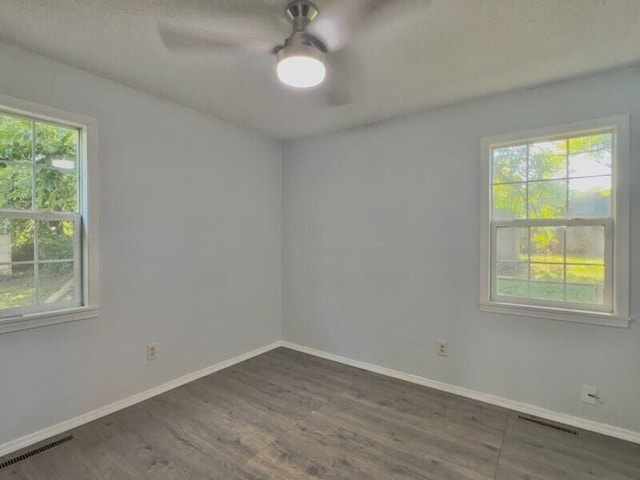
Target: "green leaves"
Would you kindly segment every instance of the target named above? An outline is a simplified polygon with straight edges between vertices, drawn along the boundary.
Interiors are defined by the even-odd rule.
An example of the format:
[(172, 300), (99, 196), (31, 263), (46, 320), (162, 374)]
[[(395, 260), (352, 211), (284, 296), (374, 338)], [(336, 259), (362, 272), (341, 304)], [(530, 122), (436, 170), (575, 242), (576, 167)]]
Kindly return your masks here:
[[(18, 210), (42, 210), (60, 212), (72, 212), (78, 210), (78, 178), (77, 165), (79, 133), (77, 129), (44, 123), (9, 115), (0, 115), (0, 207)], [(56, 165), (64, 165), (63, 169)]]
[(602, 304), (604, 300), (605, 268), (604, 249), (604, 225), (572, 226), (568, 220), (580, 218), (587, 219), (609, 218), (611, 213), (612, 171), (612, 132), (522, 143), (492, 149), (492, 220), (501, 222), (496, 231), (496, 269), (495, 290), (498, 295), (534, 299), (542, 301)]
[(548, 181), (533, 182), (528, 185), (528, 214), (529, 218), (540, 219), (549, 219), (562, 218), (566, 216), (567, 203), (566, 198), (567, 185), (565, 180), (550, 180)]
[(36, 171), (36, 210), (53, 211), (63, 211), (70, 212), (77, 211), (77, 176), (75, 172), (69, 173), (60, 170), (39, 168)]
[(30, 162), (32, 157), (32, 140), (33, 124), (30, 119), (6, 115), (0, 115), (0, 162), (19, 162), (21, 161)]
[(530, 219), (552, 219), (609, 216), (611, 211), (612, 133), (599, 133), (591, 135), (547, 141), (540, 141), (492, 149), (492, 211), (494, 220)]
[(27, 210), (31, 209), (32, 203), (32, 168), (30, 164), (25, 162), (5, 162), (4, 168), (0, 168), (0, 208), (14, 209), (19, 210)]
[[(45, 123), (5, 114), (0, 116), (0, 209), (22, 210), (29, 211), (78, 212), (78, 171), (77, 167), (79, 134), (77, 129)], [(44, 250), (57, 252), (55, 258), (65, 259), (73, 257), (71, 238), (73, 234), (73, 227), (69, 228), (68, 222), (57, 221), (41, 225), (38, 231), (38, 243)], [(4, 234), (10, 234), (12, 238), (12, 261), (33, 259), (34, 239), (34, 222), (30, 220), (14, 220), (9, 221), (5, 220), (0, 227)], [(64, 168), (57, 167), (62, 164)]]
[(527, 145), (519, 145), (514, 146), (505, 147), (493, 150), (493, 184), (500, 184), (527, 181)]

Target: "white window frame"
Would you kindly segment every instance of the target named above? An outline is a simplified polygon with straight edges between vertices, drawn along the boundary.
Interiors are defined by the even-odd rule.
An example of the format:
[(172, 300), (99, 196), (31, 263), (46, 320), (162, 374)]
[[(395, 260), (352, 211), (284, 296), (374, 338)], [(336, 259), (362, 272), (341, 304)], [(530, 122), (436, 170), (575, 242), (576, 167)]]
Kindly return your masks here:
[[(75, 222), (74, 260), (79, 269), (81, 284), (77, 285), (81, 299), (80, 306), (44, 311), (31, 311), (27, 308), (23, 309), (23, 313), (18, 309), (4, 311), (0, 318), (0, 334), (49, 325), (99, 317), (98, 260), (98, 211), (97, 207), (98, 185), (96, 138), (96, 122), (93, 118), (7, 96), (0, 95), (0, 111), (79, 129), (81, 134), (79, 162), (80, 215), (54, 213), (54, 217), (67, 216)], [(39, 218), (48, 214), (22, 211), (17, 213), (23, 218), (35, 214)]]
[[(630, 323), (630, 232), (629, 227), (630, 209), (629, 172), (630, 154), (629, 115), (619, 115), (595, 120), (577, 122), (525, 131), (481, 138), (481, 244), (480, 267), (480, 310), (489, 312), (619, 327), (628, 327)], [(565, 138), (573, 135), (595, 133), (604, 130), (613, 131), (612, 160), (612, 214), (610, 219), (539, 220), (541, 224), (576, 226), (603, 225), (605, 229), (605, 284), (612, 286), (605, 295), (604, 305), (591, 307), (585, 311), (585, 305), (564, 303), (561, 308), (550, 306), (548, 302), (525, 299), (517, 304), (511, 297), (500, 297), (495, 290), (496, 281), (494, 264), (496, 243), (495, 239), (497, 228), (506, 225), (512, 226), (519, 221), (502, 222), (491, 218), (492, 186), (492, 150), (497, 147), (523, 143)], [(530, 219), (522, 222), (523, 227), (538, 222)]]

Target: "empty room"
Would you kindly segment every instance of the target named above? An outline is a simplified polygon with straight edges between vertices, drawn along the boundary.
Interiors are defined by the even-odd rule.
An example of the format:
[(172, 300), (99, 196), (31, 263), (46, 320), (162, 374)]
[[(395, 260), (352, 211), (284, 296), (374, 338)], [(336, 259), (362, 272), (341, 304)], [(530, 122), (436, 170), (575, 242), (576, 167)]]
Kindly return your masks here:
[(0, 12), (0, 480), (527, 480), (640, 480), (640, 94), (640, 0), (2, 0)]

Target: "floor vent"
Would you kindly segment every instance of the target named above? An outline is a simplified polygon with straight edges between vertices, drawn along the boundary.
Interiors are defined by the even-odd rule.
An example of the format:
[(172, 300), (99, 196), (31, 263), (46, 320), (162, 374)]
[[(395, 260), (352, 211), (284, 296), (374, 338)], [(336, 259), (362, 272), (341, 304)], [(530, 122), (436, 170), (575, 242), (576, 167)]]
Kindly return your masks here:
[(71, 435), (62, 438), (32, 450), (3, 462), (0, 463), (0, 470), (25, 460), (29, 458), (56, 447), (67, 442), (71, 441), (74, 437)]
[(541, 426), (563, 432), (569, 434), (573, 435), (578, 436), (578, 431), (561, 424), (557, 424), (553, 423), (534, 417), (522, 415), (518, 415), (518, 418), (525, 421), (537, 424)]

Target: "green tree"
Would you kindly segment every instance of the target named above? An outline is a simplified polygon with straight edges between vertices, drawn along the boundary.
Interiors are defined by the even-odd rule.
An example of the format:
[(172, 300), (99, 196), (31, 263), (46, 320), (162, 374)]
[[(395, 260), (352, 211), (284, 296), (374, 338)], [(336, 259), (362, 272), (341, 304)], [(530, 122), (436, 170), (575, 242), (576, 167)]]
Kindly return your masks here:
[[(534, 219), (562, 219), (576, 217), (608, 217), (611, 207), (611, 158), (612, 136), (609, 132), (553, 141), (545, 141), (495, 148), (492, 153), (492, 177), (493, 181), (492, 204), (493, 218), (497, 220)], [(520, 268), (519, 264), (500, 266), (499, 292), (518, 296), (533, 296), (537, 298), (563, 299), (565, 295), (562, 284), (567, 277), (567, 297), (590, 299), (593, 295), (593, 289), (582, 287), (580, 283), (602, 284), (604, 280), (603, 259), (596, 253), (590, 258), (568, 249), (565, 243), (565, 227), (548, 225), (528, 228), (508, 228), (503, 244), (508, 251), (517, 251), (516, 262), (530, 263), (529, 277), (531, 282), (514, 272)], [(567, 257), (573, 255), (572, 266), (566, 270), (562, 267)], [(570, 227), (572, 232), (575, 250), (576, 227)]]
[[(78, 130), (9, 115), (0, 115), (0, 208), (15, 210), (42, 210), (56, 212), (76, 212), (78, 207), (77, 172)], [(54, 220), (38, 223), (38, 246), (40, 250), (40, 258), (57, 259), (73, 258), (73, 222)], [(0, 233), (12, 235), (12, 261), (33, 260), (35, 221), (27, 219), (4, 219), (0, 225)]]
[(604, 197), (605, 201), (599, 203), (601, 211), (609, 205), (605, 203), (611, 192), (610, 185), (604, 189), (601, 184), (585, 182), (581, 186), (576, 180), (574, 189), (571, 179), (604, 176), (606, 182), (606, 176), (611, 174), (611, 134), (605, 133), (555, 141), (542, 142), (498, 148), (493, 150), (493, 206), (494, 218), (501, 219), (536, 218), (543, 219), (564, 218), (570, 213), (567, 198), (577, 204), (596, 196)]

